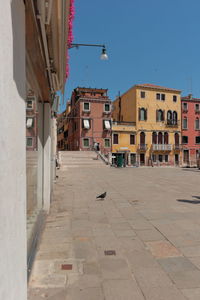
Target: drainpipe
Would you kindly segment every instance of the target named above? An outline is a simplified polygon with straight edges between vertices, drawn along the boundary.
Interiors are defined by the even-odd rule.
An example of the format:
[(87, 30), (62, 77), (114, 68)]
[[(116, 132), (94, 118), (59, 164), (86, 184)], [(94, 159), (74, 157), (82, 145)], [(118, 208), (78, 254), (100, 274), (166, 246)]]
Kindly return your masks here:
[(50, 64), (48, 48), (47, 43), (46, 34), (44, 25), (42, 21), (41, 15), (38, 14), (37, 17), (39, 19), (40, 23), (41, 30), (43, 43), (44, 48), (45, 52), (46, 65), (48, 73), (48, 74), (50, 85), (51, 92), (55, 91), (53, 89), (52, 75), (51, 72), (51, 68)]

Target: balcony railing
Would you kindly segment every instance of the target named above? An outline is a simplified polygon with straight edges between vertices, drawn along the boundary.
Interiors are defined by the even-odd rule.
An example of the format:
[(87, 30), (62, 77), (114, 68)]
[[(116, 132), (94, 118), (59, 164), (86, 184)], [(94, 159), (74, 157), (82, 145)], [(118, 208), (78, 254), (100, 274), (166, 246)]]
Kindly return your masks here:
[(167, 120), (166, 122), (166, 126), (171, 127), (178, 127), (179, 123), (179, 121), (173, 120)]
[(136, 122), (132, 122), (120, 121), (113, 121), (112, 124), (114, 125), (118, 125), (131, 126), (135, 126), (136, 124)]
[(174, 146), (174, 150), (181, 150), (182, 149), (182, 145), (180, 144), (175, 144)]
[(152, 146), (152, 150), (155, 151), (171, 151), (172, 149), (172, 145), (170, 144), (153, 144)]
[(142, 151), (146, 151), (147, 149), (147, 144), (138, 144), (138, 150)]

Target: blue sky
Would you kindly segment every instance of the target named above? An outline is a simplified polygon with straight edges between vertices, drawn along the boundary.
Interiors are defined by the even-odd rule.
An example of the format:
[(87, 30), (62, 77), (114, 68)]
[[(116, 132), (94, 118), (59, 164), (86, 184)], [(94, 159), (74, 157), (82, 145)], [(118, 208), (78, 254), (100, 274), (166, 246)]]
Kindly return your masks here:
[(78, 86), (102, 88), (108, 88), (108, 95), (113, 101), (120, 90), (121, 94), (135, 84), (140, 83), (151, 83), (178, 89), (183, 91), (182, 96), (192, 92), (195, 97), (200, 97), (200, 14), (200, 0), (194, 0), (100, 0), (75, 0), (74, 39), (74, 43), (78, 43), (105, 44), (109, 58), (108, 62), (99, 60), (101, 48), (89, 47), (80, 47), (78, 50), (74, 48), (69, 50), (70, 60), (70, 75), (66, 83), (64, 99), (64, 104), (61, 103), (61, 112), (65, 108), (66, 100), (70, 98), (72, 90)]

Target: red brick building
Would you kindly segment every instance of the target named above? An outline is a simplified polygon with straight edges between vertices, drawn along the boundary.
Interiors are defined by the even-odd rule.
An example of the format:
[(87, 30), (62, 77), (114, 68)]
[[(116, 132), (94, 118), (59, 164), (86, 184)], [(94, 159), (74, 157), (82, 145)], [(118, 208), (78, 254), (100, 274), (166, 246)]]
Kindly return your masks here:
[(182, 106), (182, 134), (183, 156), (183, 166), (188, 166), (192, 167), (197, 165), (197, 159), (199, 158), (200, 144), (200, 99), (198, 98), (193, 98), (191, 94), (187, 95), (189, 96), (184, 97), (183, 96), (181, 100)]
[(78, 87), (72, 92), (71, 101), (71, 111), (67, 116), (68, 122), (67, 145), (68, 150), (80, 150), (84, 151), (93, 149), (94, 143), (98, 143), (101, 153), (105, 154), (105, 155), (111, 152), (111, 101), (107, 94), (107, 89), (86, 88)]

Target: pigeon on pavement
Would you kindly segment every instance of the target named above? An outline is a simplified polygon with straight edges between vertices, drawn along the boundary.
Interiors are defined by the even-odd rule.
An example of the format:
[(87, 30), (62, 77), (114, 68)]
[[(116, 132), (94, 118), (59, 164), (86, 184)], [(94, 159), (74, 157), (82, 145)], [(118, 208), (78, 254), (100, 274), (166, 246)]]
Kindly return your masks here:
[(99, 196), (96, 197), (96, 199), (101, 199), (101, 200), (105, 198), (107, 193), (105, 191), (104, 193), (99, 195)]

